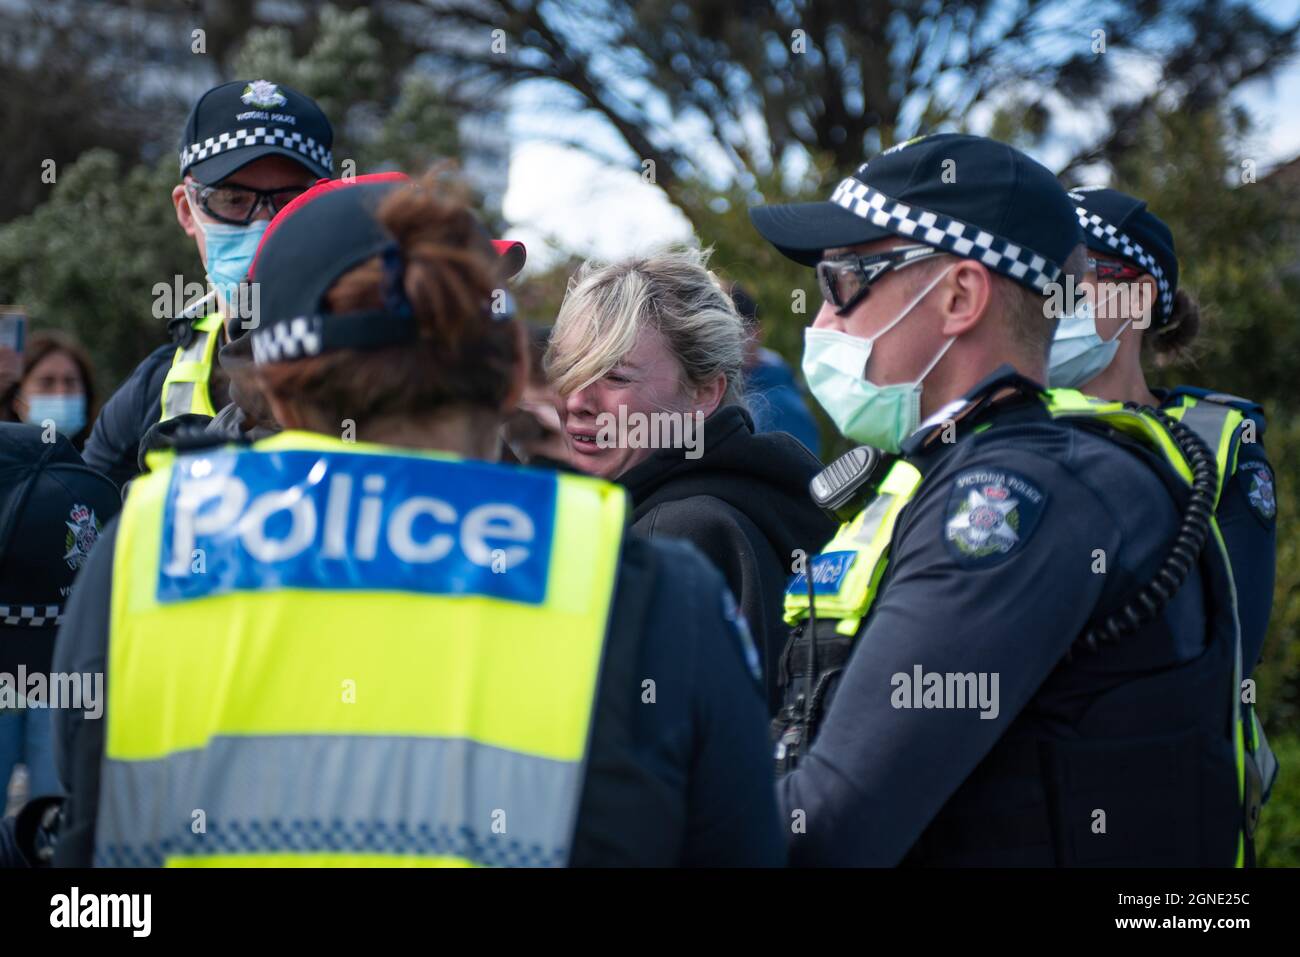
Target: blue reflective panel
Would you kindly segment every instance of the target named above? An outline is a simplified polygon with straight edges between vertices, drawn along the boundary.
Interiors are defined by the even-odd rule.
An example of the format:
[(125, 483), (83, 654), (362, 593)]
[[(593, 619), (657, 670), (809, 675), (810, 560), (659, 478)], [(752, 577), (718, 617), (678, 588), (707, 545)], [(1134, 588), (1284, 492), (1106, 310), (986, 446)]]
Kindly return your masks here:
[(175, 463), (165, 504), (157, 596), (161, 603), (240, 591), (286, 588), (384, 590), (485, 596), (535, 604), (545, 599), (558, 482), (555, 474), (473, 462), (450, 462), (401, 456), (336, 452), (247, 450), (183, 457)]
[[(857, 555), (855, 551), (848, 550), (821, 554), (814, 557), (810, 562), (813, 578), (814, 594), (833, 593), (837, 591)], [(801, 571), (792, 578), (787, 590), (791, 594), (806, 595), (807, 590), (806, 576)]]

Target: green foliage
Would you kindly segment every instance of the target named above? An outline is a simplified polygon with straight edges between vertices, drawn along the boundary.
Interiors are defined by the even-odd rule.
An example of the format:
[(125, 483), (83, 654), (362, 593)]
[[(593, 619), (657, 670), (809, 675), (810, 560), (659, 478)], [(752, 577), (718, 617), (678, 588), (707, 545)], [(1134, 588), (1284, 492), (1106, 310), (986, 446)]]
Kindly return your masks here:
[(0, 298), (26, 305), (34, 328), (51, 327), (71, 332), (83, 342), (95, 360), (102, 395), (108, 393), (145, 354), (165, 341), (165, 319), (154, 318), (155, 285), (183, 276), (185, 281), (202, 282), (203, 272), (193, 242), (179, 229), (169, 194), (177, 179), (174, 158), (169, 154), (152, 167), (136, 166), (124, 171), (119, 157), (105, 150), (91, 150), (61, 172), (48, 200), (31, 214), (0, 226)]
[[(793, 191), (776, 177), (758, 179), (757, 186), (761, 196), (736, 186), (720, 194), (697, 183), (681, 185), (676, 192), (678, 201), (694, 225), (701, 244), (713, 248), (712, 267), (722, 279), (739, 282), (758, 304), (763, 344), (781, 354), (796, 371), (800, 368), (804, 329), (812, 323), (823, 303), (813, 271), (785, 257), (757, 233), (749, 219), (748, 208), (763, 202), (800, 202), (823, 199), (824, 190), (811, 181), (796, 186)], [(819, 424), (822, 440), (823, 458), (829, 458), (853, 444), (841, 437), (819, 405), (809, 397), (808, 404)], [(829, 175), (829, 162), (822, 162), (820, 169), (823, 178)]]
[(1263, 810), (1256, 836), (1257, 861), (1261, 866), (1280, 867), (1300, 867), (1300, 736), (1295, 733), (1294, 726), (1284, 734), (1280, 733), (1268, 740), (1280, 764), (1280, 772), (1269, 802)]
[(1182, 270), (1178, 283), (1202, 304), (1202, 328), (1191, 356), (1164, 369), (1155, 377), (1160, 384), (1212, 384), (1215, 388), (1260, 400), (1278, 399), (1284, 411), (1297, 408), (1291, 389), (1300, 350), (1300, 281), (1287, 269), (1295, 264), (1296, 246), (1285, 239), (1300, 210), (1280, 200), (1276, 189), (1267, 182), (1243, 182), (1245, 130), (1233, 113), (1209, 111), (1194, 115), (1171, 113), (1152, 115), (1137, 130), (1138, 145), (1117, 164), (1115, 186), (1147, 200), (1149, 208), (1168, 223), (1175, 236)]
[(328, 4), (321, 9), (316, 38), (305, 54), (295, 54), (290, 32), (278, 26), (252, 31), (234, 61), (234, 76), (270, 76), (313, 97), (335, 126), (335, 175), (346, 175), (350, 169), (343, 164), (351, 160), (351, 173), (363, 173), (386, 167), (418, 172), (437, 160), (460, 155), (456, 116), (429, 75), (412, 69), (394, 72), (371, 28), (370, 14), (364, 7), (345, 12)]

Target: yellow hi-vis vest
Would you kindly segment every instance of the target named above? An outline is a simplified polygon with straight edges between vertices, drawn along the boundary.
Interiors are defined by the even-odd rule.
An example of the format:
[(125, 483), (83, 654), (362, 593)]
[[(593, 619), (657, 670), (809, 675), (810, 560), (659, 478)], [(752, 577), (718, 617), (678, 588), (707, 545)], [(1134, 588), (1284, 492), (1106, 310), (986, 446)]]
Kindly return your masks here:
[[(812, 574), (818, 620), (837, 620), (836, 632), (853, 637), (871, 609), (889, 561), (890, 545), (897, 520), (924, 480), (922, 474), (906, 460), (894, 461), (876, 489), (878, 493), (860, 513), (844, 524), (816, 558), (789, 584), (784, 601), (784, 620), (793, 627), (808, 616), (807, 574)], [(1054, 417), (1098, 420), (1146, 445), (1165, 458), (1181, 480), (1191, 485), (1193, 474), (1181, 450), (1164, 426), (1152, 417), (1115, 402), (1090, 397), (1071, 389), (1051, 389), (1044, 394), (1045, 406)], [(1235, 636), (1235, 670), (1231, 687), (1233, 726), (1230, 730), (1236, 759), (1237, 790), (1244, 809), (1246, 801), (1245, 754), (1254, 748), (1243, 732), (1243, 717), (1238, 694), (1241, 683), (1240, 629), (1236, 624), (1236, 590), (1225, 545), (1216, 520), (1211, 518), (1212, 537), (1206, 548), (1217, 548), (1230, 590)], [(1203, 428), (1223, 437), (1223, 444), (1210, 445), (1222, 464), (1235, 429), (1217, 418), (1212, 421), (1208, 416), (1188, 425), (1204, 438)], [(1245, 828), (1238, 836), (1235, 866), (1245, 864)], [(1221, 470), (1215, 497), (1215, 505), (1224, 480)]]
[(1217, 509), (1224, 485), (1236, 470), (1236, 460), (1238, 445), (1235, 440), (1237, 432), (1245, 418), (1239, 410), (1218, 402), (1202, 401), (1194, 397), (1183, 395), (1181, 405), (1166, 407), (1161, 411), (1192, 429), (1215, 455), (1218, 472), (1218, 481), (1214, 504)]
[(192, 413), (215, 417), (217, 413), (210, 392), (210, 380), (216, 351), (224, 320), (220, 310), (192, 321), (192, 336), (188, 345), (179, 346), (163, 383), (161, 394), (161, 422), (183, 414)]
[(100, 788), (95, 858), (100, 865), (372, 866), (561, 865), (567, 862), (583, 778), (590, 724), (625, 520), (625, 492), (604, 481), (286, 432), (241, 449), (232, 446), (177, 457), (155, 452), (152, 472), (138, 479), (122, 513), (114, 560), (107, 672), (112, 691)]

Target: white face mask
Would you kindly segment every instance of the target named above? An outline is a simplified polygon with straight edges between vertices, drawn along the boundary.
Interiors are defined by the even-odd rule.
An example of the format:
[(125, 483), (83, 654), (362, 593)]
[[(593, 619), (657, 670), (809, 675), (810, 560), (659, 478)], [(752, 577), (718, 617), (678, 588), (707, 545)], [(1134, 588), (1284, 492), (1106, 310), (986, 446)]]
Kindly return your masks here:
[[(1085, 301), (1074, 314), (1060, 321), (1050, 350), (1048, 368), (1048, 385), (1054, 388), (1076, 388), (1094, 379), (1108, 367), (1118, 350), (1120, 336), (1133, 320), (1126, 320), (1110, 340), (1103, 340), (1097, 332), (1094, 308)], [(1115, 296), (1113, 292), (1104, 302), (1108, 303)]]
[(802, 368), (812, 393), (845, 436), (889, 452), (898, 453), (903, 441), (919, 428), (922, 383), (956, 339), (951, 336), (917, 379), (912, 382), (880, 386), (865, 379), (865, 369), (874, 343), (910, 313), (951, 270), (951, 266), (929, 283), (894, 319), (871, 338), (863, 338), (832, 330), (809, 328), (805, 330), (805, 346)]

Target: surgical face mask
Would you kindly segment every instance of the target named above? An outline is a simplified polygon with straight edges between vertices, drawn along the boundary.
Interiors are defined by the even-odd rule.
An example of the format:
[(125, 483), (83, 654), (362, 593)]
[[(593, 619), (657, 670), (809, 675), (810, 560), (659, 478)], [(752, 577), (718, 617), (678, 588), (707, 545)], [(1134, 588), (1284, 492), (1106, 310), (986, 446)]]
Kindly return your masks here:
[(809, 328), (805, 330), (805, 345), (802, 368), (812, 393), (845, 436), (888, 452), (899, 453), (903, 441), (919, 427), (922, 383), (956, 339), (951, 337), (914, 382), (878, 386), (865, 378), (865, 371), (874, 343), (907, 316), (950, 271), (950, 267), (932, 281), (899, 315), (871, 338), (862, 338), (832, 330)]
[(246, 276), (264, 232), (269, 224), (268, 220), (257, 220), (245, 226), (203, 222), (197, 215), (193, 217), (205, 236), (207, 276), (212, 285), (220, 291), (225, 302), (229, 303), (235, 300), (237, 286)]
[(66, 394), (34, 395), (27, 399), (28, 411), (25, 419), (27, 423), (39, 425), (47, 420), (53, 421), (56, 431), (70, 437), (79, 433), (86, 424), (86, 397), (84, 393)]
[(1092, 380), (1108, 367), (1118, 350), (1120, 336), (1133, 319), (1125, 321), (1110, 340), (1102, 340), (1096, 329), (1095, 313), (1091, 305), (1084, 303), (1073, 315), (1062, 319), (1059, 323), (1049, 354), (1048, 375), (1049, 386), (1055, 388), (1076, 388)]

